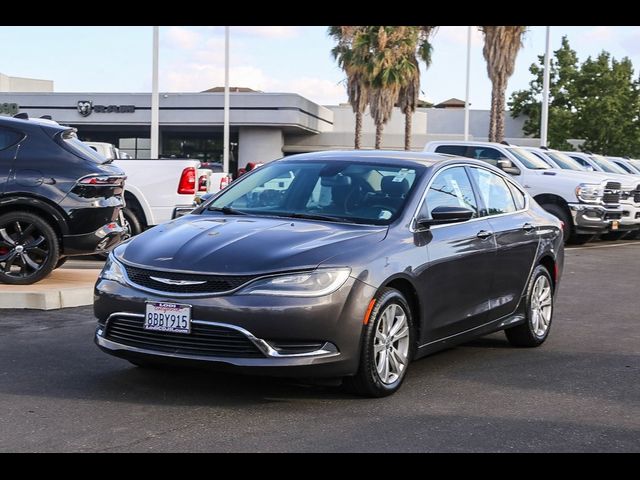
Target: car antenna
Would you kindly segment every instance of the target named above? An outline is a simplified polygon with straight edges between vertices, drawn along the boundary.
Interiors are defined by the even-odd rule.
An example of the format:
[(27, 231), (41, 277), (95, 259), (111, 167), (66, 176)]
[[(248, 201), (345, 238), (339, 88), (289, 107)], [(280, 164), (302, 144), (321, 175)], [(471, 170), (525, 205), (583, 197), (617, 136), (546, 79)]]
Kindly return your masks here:
[(550, 149), (546, 146), (540, 146), (540, 149), (544, 150), (548, 150)]
[(27, 120), (29, 119), (28, 113), (26, 112), (22, 112), (17, 114), (16, 114), (12, 117), (15, 118)]
[(49, 120), (52, 120), (52, 116), (50, 115), (43, 115), (38, 118)]
[(512, 146), (505, 140), (504, 140), (499, 143), (501, 144), (509, 146)]

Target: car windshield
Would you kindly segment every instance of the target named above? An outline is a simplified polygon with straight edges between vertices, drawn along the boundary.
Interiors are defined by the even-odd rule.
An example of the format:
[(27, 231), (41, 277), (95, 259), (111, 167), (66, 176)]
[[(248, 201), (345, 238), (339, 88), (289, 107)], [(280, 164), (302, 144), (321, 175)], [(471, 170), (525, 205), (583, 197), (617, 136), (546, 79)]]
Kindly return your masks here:
[(95, 150), (78, 139), (76, 133), (71, 130), (63, 132), (62, 137), (65, 144), (69, 146), (75, 153), (83, 158), (87, 159), (99, 164), (108, 163), (109, 160)]
[(316, 160), (296, 161), (290, 160), (276, 162), (264, 165), (233, 183), (208, 205), (203, 213), (215, 212), (226, 214), (243, 214), (290, 217), (342, 222), (383, 225), (389, 224), (399, 216), (418, 179), (426, 168), (412, 164), (400, 165), (330, 160)]
[(571, 170), (584, 171), (585, 169), (576, 161), (567, 155), (563, 153), (559, 152), (546, 151), (545, 154), (549, 156), (561, 169)]
[(530, 169), (541, 170), (546, 169), (550, 169), (551, 167), (541, 159), (536, 156), (532, 153), (523, 149), (514, 147), (508, 149), (526, 168)]
[(624, 174), (628, 173), (621, 168), (614, 164), (604, 157), (593, 153), (590, 157), (600, 168), (606, 172), (613, 173)]

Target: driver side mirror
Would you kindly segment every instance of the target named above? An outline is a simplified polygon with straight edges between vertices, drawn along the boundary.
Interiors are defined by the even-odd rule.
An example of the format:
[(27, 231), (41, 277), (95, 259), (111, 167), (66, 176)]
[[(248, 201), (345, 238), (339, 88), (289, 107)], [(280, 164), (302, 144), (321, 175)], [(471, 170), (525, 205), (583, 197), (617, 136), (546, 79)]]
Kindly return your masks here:
[(517, 167), (513, 165), (512, 161), (507, 159), (502, 159), (504, 160), (498, 160), (497, 163), (497, 167), (501, 170), (508, 174), (513, 175), (520, 175), (520, 171)]
[(438, 225), (464, 222), (470, 220), (473, 216), (475, 212), (469, 209), (462, 207), (456, 207), (441, 206), (434, 208), (431, 212), (431, 218), (418, 218), (416, 223), (418, 228), (428, 228), (433, 225)]

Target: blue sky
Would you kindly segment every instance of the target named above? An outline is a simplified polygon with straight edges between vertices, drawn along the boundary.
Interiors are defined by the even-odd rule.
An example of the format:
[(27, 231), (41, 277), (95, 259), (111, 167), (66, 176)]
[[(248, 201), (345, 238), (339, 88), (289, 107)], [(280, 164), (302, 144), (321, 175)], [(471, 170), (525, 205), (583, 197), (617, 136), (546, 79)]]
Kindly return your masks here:
[[(8, 75), (50, 79), (55, 81), (55, 92), (145, 92), (150, 90), (152, 28), (147, 26), (107, 27), (0, 27), (0, 72)], [(342, 73), (330, 56), (332, 41), (326, 36), (326, 27), (266, 26), (233, 26), (231, 30), (231, 85), (246, 86), (265, 91), (283, 91), (296, 92), (321, 104), (334, 104), (346, 101)], [(175, 27), (165, 26), (161, 28), (160, 59), (160, 90), (176, 92), (200, 91), (213, 86), (223, 85), (224, 45), (224, 27)], [(438, 102), (453, 97), (464, 98), (467, 27), (440, 27), (433, 40), (434, 50), (432, 67), (422, 75), (423, 98)], [(617, 59), (628, 55), (636, 66), (640, 66), (640, 27), (617, 27), (595, 26), (571, 27), (553, 26), (552, 31), (552, 49), (558, 49), (562, 35), (566, 34), (581, 61), (608, 49)], [(525, 88), (531, 79), (528, 68), (544, 50), (545, 28), (540, 25), (529, 28), (517, 61), (516, 71), (509, 83), (508, 94), (517, 89)], [(473, 108), (488, 108), (490, 103), (490, 86), (482, 53), (482, 35), (474, 29), (472, 51), (470, 100)]]

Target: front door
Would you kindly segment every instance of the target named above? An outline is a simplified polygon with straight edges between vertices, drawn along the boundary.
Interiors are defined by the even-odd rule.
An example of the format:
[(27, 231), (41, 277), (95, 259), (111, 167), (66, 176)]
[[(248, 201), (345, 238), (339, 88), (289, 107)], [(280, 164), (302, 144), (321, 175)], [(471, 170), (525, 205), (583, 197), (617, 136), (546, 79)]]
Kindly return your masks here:
[(484, 168), (470, 167), (469, 171), (481, 198), (485, 214), (495, 238), (498, 253), (492, 268), (494, 273), (490, 296), (490, 310), (488, 320), (494, 320), (513, 313), (518, 304), (526, 286), (533, 262), (536, 256), (540, 237), (534, 225), (534, 221), (527, 210), (525, 194), (513, 183), (497, 174)]
[(462, 223), (432, 226), (429, 231), (431, 237), (426, 246), (429, 258), (428, 268), (419, 274), (421, 292), (424, 299), (424, 313), (425, 325), (423, 325), (421, 343), (426, 343), (446, 337), (480, 325), (486, 322), (489, 308), (490, 287), (492, 280), (492, 266), (496, 253), (495, 242), (491, 232), (491, 226), (488, 221), (480, 217), (480, 213), (471, 182), (463, 166), (456, 166), (446, 168), (437, 173), (430, 186), (418, 217), (429, 217), (432, 210), (439, 206), (449, 206), (469, 208), (475, 212), (473, 219)]
[(17, 149), (17, 144), (23, 136), (13, 130), (2, 127), (0, 127), (0, 195), (4, 193), (13, 165)]

